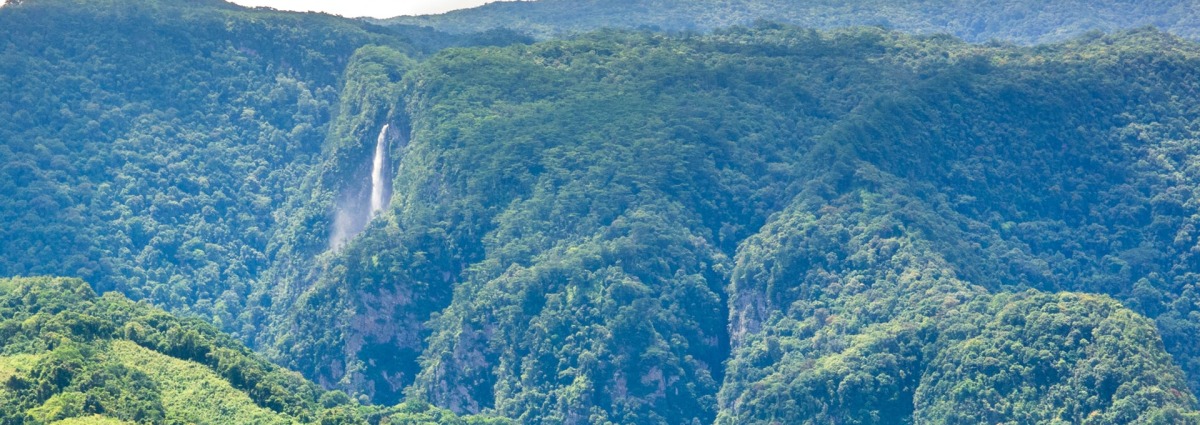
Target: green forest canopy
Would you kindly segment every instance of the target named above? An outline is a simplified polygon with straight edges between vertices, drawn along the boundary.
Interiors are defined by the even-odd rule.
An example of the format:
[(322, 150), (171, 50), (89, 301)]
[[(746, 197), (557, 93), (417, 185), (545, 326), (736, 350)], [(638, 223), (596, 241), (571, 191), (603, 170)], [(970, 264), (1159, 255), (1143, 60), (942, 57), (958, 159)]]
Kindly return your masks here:
[[(811, 423), (1004, 422), (1178, 423), (1197, 420), (1195, 392), (1200, 389), (1200, 292), (1197, 288), (1196, 154), (1200, 44), (1150, 28), (1029, 47), (969, 44), (947, 36), (915, 36), (873, 28), (819, 31), (766, 23), (699, 34), (604, 31), (533, 44), (509, 32), (457, 36), (309, 14), (251, 11), (216, 2), (30, 0), (1, 9), (0, 74), (21, 76), (0, 80), (0, 220), (0, 275), (68, 274), (189, 318), (183, 320), (115, 295), (96, 296), (79, 280), (6, 280), (1, 373), (7, 375), (5, 420), (45, 422), (93, 417), (153, 423), (223, 417), (179, 397), (198, 384), (239, 409), (226, 418), (297, 421), (451, 420), (451, 412), (491, 414), (526, 423)], [(334, 210), (363, 191), (380, 128), (386, 123), (404, 135), (388, 147), (393, 198), (384, 213), (341, 249), (329, 249)], [(303, 377), (261, 360), (243, 342)], [(1154, 19), (1145, 9), (1122, 19)]]

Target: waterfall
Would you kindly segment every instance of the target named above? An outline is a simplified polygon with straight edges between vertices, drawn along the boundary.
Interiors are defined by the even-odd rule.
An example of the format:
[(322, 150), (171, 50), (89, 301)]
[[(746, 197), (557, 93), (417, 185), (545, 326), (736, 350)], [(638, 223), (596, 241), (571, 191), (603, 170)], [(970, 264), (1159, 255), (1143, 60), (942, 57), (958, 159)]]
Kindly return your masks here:
[(398, 137), (402, 148), (406, 142), (403, 133), (395, 132), (389, 125), (385, 124), (378, 135), (373, 157), (370, 164), (369, 186), (364, 163), (353, 176), (354, 181), (361, 182), (345, 187), (335, 204), (329, 243), (330, 249), (336, 251), (348, 241), (363, 231), (371, 220), (378, 216), (387, 205), (390, 199), (390, 178), (388, 174), (388, 150), (391, 137)]
[(373, 162), (373, 166), (371, 174), (371, 190), (368, 219), (374, 218), (385, 205), (387, 195), (386, 190), (387, 183), (385, 173), (385, 169), (387, 165), (387, 144), (389, 125), (385, 124), (382, 128), (378, 136)]

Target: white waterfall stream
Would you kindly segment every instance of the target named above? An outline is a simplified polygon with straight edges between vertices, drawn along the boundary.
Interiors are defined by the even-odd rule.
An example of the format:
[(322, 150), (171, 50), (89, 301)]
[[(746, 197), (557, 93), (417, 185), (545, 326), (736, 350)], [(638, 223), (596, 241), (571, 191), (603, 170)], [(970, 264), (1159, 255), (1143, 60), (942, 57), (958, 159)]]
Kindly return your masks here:
[(368, 216), (368, 220), (374, 218), (383, 208), (387, 200), (386, 187), (387, 183), (386, 179), (385, 170), (387, 166), (387, 144), (389, 125), (385, 124), (382, 128), (378, 136), (373, 162), (373, 166), (371, 174), (371, 192)]
[(388, 169), (388, 154), (389, 144), (392, 134), (390, 125), (385, 124), (378, 135), (371, 166), (369, 187), (358, 185), (352, 186), (343, 192), (335, 207), (329, 246), (336, 251), (349, 240), (362, 232), (369, 222), (381, 213), (390, 200), (390, 191)]

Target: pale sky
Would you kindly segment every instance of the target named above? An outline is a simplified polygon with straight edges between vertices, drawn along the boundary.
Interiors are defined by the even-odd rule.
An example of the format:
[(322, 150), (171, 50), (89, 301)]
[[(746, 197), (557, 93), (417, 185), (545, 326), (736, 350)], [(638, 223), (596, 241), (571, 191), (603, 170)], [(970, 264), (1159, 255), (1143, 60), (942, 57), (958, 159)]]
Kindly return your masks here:
[(366, 16), (378, 18), (387, 18), (402, 15), (416, 15), (442, 13), (452, 10), (478, 6), (496, 0), (226, 0), (240, 5), (253, 7), (260, 6), (266, 6), (281, 10), (304, 11), (317, 11), (340, 15), (347, 17), (361, 17)]

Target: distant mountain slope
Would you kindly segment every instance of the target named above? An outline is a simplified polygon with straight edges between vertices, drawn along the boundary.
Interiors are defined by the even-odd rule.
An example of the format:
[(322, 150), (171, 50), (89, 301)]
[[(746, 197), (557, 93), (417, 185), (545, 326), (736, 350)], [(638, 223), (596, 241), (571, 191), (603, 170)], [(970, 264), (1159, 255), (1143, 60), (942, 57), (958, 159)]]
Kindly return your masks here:
[(491, 3), (480, 7), (436, 15), (393, 18), (384, 22), (429, 26), (451, 32), (470, 32), (496, 28), (507, 28), (545, 37), (605, 28), (653, 28), (670, 31), (705, 31), (732, 25), (747, 25), (760, 20), (824, 29), (851, 26), (880, 26), (913, 33), (948, 33), (970, 41), (1003, 40), (1024, 43), (1058, 41), (1093, 30), (1109, 31), (1152, 26), (1189, 38), (1200, 38), (1200, 3), (1195, 0), (1167, 0), (1149, 1), (1127, 0), (1029, 0), (994, 2), (954, 0), (814, 0), (808, 1), (774, 0), (536, 0)]

